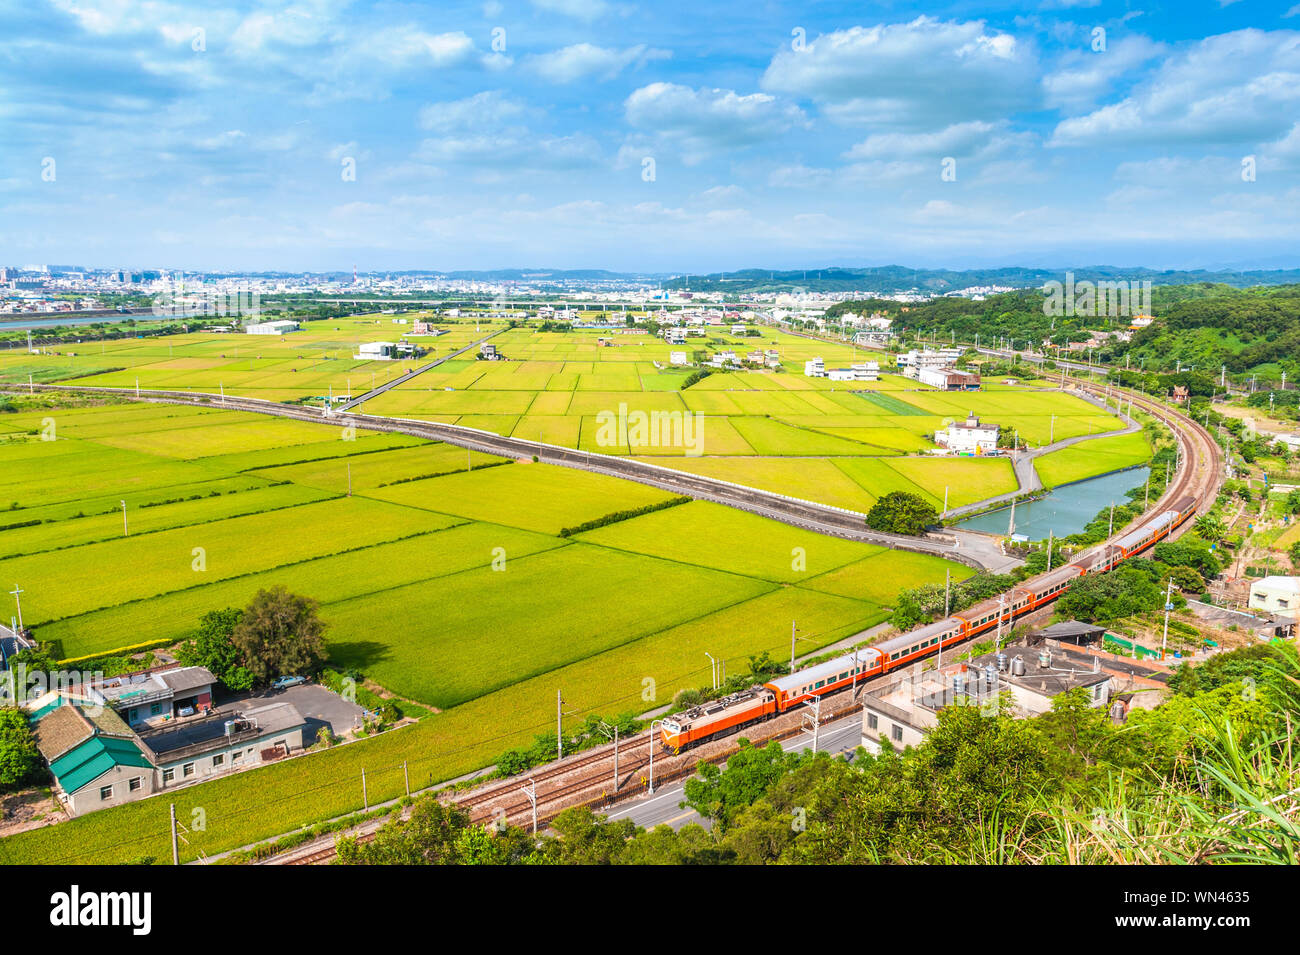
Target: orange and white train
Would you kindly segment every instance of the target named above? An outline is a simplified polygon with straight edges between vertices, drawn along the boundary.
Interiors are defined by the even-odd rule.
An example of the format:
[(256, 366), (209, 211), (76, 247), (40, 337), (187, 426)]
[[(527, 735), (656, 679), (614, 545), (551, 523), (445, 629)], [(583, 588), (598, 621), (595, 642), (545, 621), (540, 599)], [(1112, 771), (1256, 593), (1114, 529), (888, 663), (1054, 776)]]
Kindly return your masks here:
[(809, 700), (850, 687), (923, 658), (939, 650), (997, 628), (999, 623), (1008, 628), (1017, 618), (1059, 598), (1077, 577), (1109, 571), (1126, 559), (1135, 556), (1165, 538), (1194, 515), (1197, 499), (1188, 495), (1137, 528), (1097, 547), (1070, 563), (1028, 579), (1000, 598), (991, 598), (943, 619), (874, 645), (683, 711), (662, 720), (661, 744), (675, 754), (705, 741), (737, 733), (746, 727), (785, 712)]

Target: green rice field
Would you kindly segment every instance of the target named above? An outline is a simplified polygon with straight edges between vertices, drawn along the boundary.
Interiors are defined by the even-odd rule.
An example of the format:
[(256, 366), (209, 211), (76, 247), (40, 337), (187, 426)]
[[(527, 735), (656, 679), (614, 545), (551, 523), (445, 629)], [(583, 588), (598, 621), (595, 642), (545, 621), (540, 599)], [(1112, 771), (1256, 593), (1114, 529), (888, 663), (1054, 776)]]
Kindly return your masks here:
[[(202, 804), (210, 823), (181, 850), (188, 859), (219, 852), (361, 807), (360, 772), (364, 766), (371, 803), (401, 794), (405, 762), (417, 787), (469, 772), (552, 726), (557, 688), (573, 714), (646, 711), (709, 679), (708, 653), (740, 672), (751, 653), (788, 653), (791, 621), (797, 621), (805, 654), (886, 621), (899, 589), (970, 576), (966, 566), (816, 534), (717, 505), (691, 501), (562, 538), (560, 531), (613, 514), (668, 502), (670, 494), (643, 485), (547, 464), (508, 461), (441, 443), (222, 410), (35, 395), (0, 403), (0, 545), (0, 578), (22, 584), (24, 621), (66, 659), (185, 639), (206, 611), (246, 604), (259, 589), (280, 584), (319, 601), (331, 660), (436, 711), (412, 727), (174, 792), (178, 815)], [(717, 372), (682, 391), (689, 369), (670, 365), (671, 346), (652, 336), (589, 331), (552, 332), (461, 322), (423, 343), (435, 359), (490, 334), (506, 361), (451, 360), (366, 403), (366, 413), (439, 421), (637, 459), (862, 512), (893, 489), (955, 507), (1014, 489), (1015, 478), (1005, 458), (947, 458), (930, 454), (934, 429), (972, 412), (1016, 430), (1031, 443), (1114, 430), (1117, 420), (1060, 391), (1022, 389), (947, 395), (891, 374), (872, 384), (805, 378), (802, 362), (819, 354), (831, 368), (868, 353), (773, 331), (744, 340), (712, 327), (683, 347), (693, 360), (723, 348), (778, 350), (781, 370)], [(398, 340), (404, 330), (386, 315), (317, 321), (284, 338), (210, 332), (59, 347), (63, 354), (0, 351), (0, 382), (76, 380), (76, 384), (193, 390), (299, 402), (361, 392), (404, 371), (409, 363), (356, 360), (360, 342)], [(0, 862), (115, 862), (167, 855), (167, 804), (150, 799), (0, 840)], [(1127, 440), (1103, 439), (1042, 458), (1039, 473), (1057, 483), (1110, 469), (1140, 450)], [(652, 441), (631, 426), (641, 415), (663, 426)]]

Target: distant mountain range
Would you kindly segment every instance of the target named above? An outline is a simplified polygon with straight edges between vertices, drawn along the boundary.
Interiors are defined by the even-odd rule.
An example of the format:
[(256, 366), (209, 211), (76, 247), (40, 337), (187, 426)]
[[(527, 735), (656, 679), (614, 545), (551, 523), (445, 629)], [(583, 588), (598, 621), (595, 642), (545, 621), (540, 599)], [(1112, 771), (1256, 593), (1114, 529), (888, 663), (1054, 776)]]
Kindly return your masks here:
[(1056, 270), (1014, 267), (960, 270), (919, 269), (894, 265), (868, 268), (830, 268), (818, 270), (747, 270), (680, 277), (664, 282), (664, 288), (728, 292), (802, 289), (825, 292), (867, 290), (889, 294), (916, 291), (920, 293), (941, 294), (978, 286), (998, 286), (1016, 288), (1040, 288), (1049, 281), (1063, 281), (1067, 270), (1078, 281), (1151, 281), (1153, 285), (1184, 285), (1208, 282), (1238, 287), (1300, 283), (1300, 269), (1270, 270), (1159, 270), (1110, 266), (1095, 266)]

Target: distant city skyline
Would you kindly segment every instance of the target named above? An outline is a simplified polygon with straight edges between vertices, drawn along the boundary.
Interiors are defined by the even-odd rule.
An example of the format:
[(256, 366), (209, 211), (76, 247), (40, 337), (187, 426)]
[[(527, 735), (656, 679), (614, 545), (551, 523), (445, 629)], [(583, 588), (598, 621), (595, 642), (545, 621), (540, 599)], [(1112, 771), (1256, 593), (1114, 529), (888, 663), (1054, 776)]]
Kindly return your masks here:
[(0, 264), (75, 262), (91, 267), (243, 271), (578, 269), (663, 273), (901, 265), (919, 268), (1045, 267), (1292, 268), (1300, 257), (1300, 5), (1197, 0), (1153, 2), (1136, 11), (1120, 0), (1047, 0), (1037, 3), (765, 3), (758, 7), (595, 0), (501, 0), (429, 5), (308, 0), (191, 5), (158, 0), (42, 0), (0, 9), (7, 50), (0, 62)]

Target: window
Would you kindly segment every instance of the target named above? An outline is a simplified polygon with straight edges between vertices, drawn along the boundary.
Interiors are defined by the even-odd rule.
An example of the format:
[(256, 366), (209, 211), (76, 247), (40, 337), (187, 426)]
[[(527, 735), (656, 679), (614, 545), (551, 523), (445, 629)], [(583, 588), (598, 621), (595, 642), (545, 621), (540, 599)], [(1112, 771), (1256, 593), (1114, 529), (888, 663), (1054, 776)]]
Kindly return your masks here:
[(195, 763), (191, 762), (183, 765), (182, 772), (183, 777), (187, 778), (193, 776), (195, 772)]
[(108, 785), (100, 788), (100, 797), (101, 801), (105, 801), (110, 800), (113, 796), (113, 785)]
[(128, 785), (129, 792), (139, 791), (142, 787), (142, 777), (134, 777), (129, 780)]
[(891, 735), (894, 740), (900, 742), (903, 740), (903, 728), (895, 723), (892, 727)]
[(879, 721), (878, 717), (875, 713), (868, 713), (868, 727), (872, 730), (877, 730)]
[(217, 754), (212, 757), (212, 764), (214, 768), (222, 766), (224, 762), (224, 754)]
[(241, 760), (243, 755), (242, 751), (236, 751), (232, 753), (232, 763), (239, 763)]
[(162, 707), (161, 703), (156, 702), (151, 704), (150, 711), (150, 716), (155, 716), (159, 715), (162, 711)]

